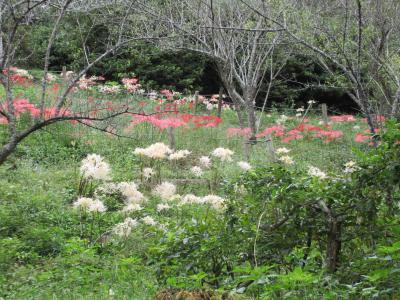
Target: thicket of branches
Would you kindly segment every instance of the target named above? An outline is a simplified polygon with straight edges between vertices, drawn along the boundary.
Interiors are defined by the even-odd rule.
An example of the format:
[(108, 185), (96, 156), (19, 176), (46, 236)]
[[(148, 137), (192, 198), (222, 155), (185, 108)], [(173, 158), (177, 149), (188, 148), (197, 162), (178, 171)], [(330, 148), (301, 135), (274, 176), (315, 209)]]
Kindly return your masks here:
[[(157, 47), (174, 51), (188, 50), (200, 53), (214, 63), (222, 83), (236, 107), (241, 126), (251, 128), (251, 140), (255, 139), (257, 128), (255, 101), (261, 94), (265, 97), (263, 108), (268, 100), (270, 89), (288, 59), (299, 55), (313, 57), (330, 75), (325, 84), (342, 90), (350, 96), (367, 119), (372, 134), (377, 126), (376, 114), (399, 118), (400, 86), (400, 23), (399, 19), (400, 5), (397, 1), (357, 0), (329, 1), (309, 1), (301, 2), (290, 0), (276, 2), (231, 0), (131, 1), (79, 1), (75, 0), (53, 1), (21, 1), (3, 0), (0, 5), (0, 70), (0, 81), (6, 93), (5, 98), (0, 100), (2, 117), (7, 118), (9, 135), (5, 144), (0, 147), (0, 162), (1, 164), (24, 138), (35, 131), (56, 122), (74, 119), (89, 119), (89, 112), (66, 116), (61, 113), (69, 106), (68, 96), (77, 80), (106, 58), (143, 41), (151, 42)], [(47, 82), (43, 79), (40, 103), (41, 115), (31, 127), (18, 129), (11, 80), (4, 71), (26, 59), (19, 50), (33, 28), (46, 22), (52, 24), (52, 29), (44, 31), (46, 46), (41, 58), (45, 79), (49, 70), (50, 62), (61, 27), (68, 27), (81, 36), (81, 48), (75, 50), (84, 62), (55, 104), (55, 114), (48, 118), (43, 118), (47, 103)], [(120, 109), (100, 119), (111, 118), (129, 111), (129, 104)], [(32, 57), (39, 58), (32, 48)]]

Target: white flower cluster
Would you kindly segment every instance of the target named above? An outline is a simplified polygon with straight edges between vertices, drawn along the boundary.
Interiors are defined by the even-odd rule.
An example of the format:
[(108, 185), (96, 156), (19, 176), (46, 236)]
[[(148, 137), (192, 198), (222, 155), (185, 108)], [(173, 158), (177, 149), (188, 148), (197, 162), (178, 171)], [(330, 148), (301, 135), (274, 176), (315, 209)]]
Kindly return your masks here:
[(141, 86), (138, 82), (138, 79), (134, 78), (123, 78), (122, 81), (123, 84), (125, 89), (130, 93), (135, 93), (139, 90)]
[[(129, 217), (127, 217), (124, 221), (115, 225), (113, 229), (113, 233), (121, 237), (128, 237), (131, 233), (133, 228), (137, 227), (140, 223), (135, 219), (133, 219)], [(152, 226), (154, 226), (158, 223), (150, 216), (144, 216), (140, 221), (144, 224)]]
[(187, 150), (179, 150), (170, 154), (168, 158), (169, 160), (174, 161), (184, 159), (188, 157), (191, 153), (191, 151)]
[(153, 191), (153, 194), (160, 197), (162, 200), (166, 201), (170, 201), (176, 198), (176, 190), (177, 190), (175, 185), (169, 182), (162, 182), (162, 183), (156, 186)]
[(279, 115), (281, 116), (277, 119), (276, 123), (280, 125), (286, 123), (287, 120), (289, 120), (289, 117), (285, 115)]
[(120, 86), (116, 85), (111, 86), (103, 85), (101, 87), (100, 85), (98, 89), (100, 93), (107, 94), (117, 94), (121, 92), (121, 90)]
[(146, 148), (137, 148), (134, 150), (134, 154), (137, 155), (141, 156), (145, 156), (152, 159), (164, 159), (166, 158), (168, 154), (172, 153), (172, 150), (166, 145), (163, 143), (159, 142), (154, 144), (153, 144)]
[[(219, 100), (218, 101), (219, 96), (218, 94), (216, 95), (211, 95), (213, 96), (209, 99), (205, 98), (206, 97), (201, 97), (201, 102), (205, 105), (207, 110), (211, 111), (218, 108), (218, 104)], [(223, 101), (222, 102), (222, 110), (230, 110), (231, 108), (229, 104)], [(226, 98), (226, 94), (225, 96), (224, 94), (222, 98)]]
[(149, 167), (145, 168), (143, 170), (143, 176), (145, 180), (149, 180), (155, 173), (153, 169)]
[(95, 85), (97, 80), (100, 80), (101, 78), (96, 76), (92, 76), (88, 78), (87, 79), (86, 75), (83, 75), (79, 80), (77, 83), (80, 90), (86, 90), (90, 88), (90, 87)]
[(116, 224), (113, 230), (114, 234), (115, 234), (121, 237), (128, 237), (131, 233), (132, 229), (138, 225), (138, 224), (137, 220), (135, 220), (129, 217), (127, 217), (124, 221), (124, 222)]
[(160, 212), (164, 210), (167, 210), (171, 208), (168, 204), (160, 203), (159, 203), (156, 208), (158, 212)]
[(105, 212), (106, 210), (106, 208), (104, 204), (99, 200), (95, 200), (91, 198), (81, 197), (80, 197), (73, 203), (73, 207), (76, 209), (80, 209), (84, 211), (93, 212)]
[(352, 173), (360, 169), (354, 161), (350, 161), (344, 164), (344, 166), (345, 168), (343, 172), (346, 173)]
[(133, 182), (122, 182), (118, 184), (118, 188), (121, 193), (126, 199), (126, 204), (139, 204), (143, 203), (147, 201), (147, 198), (139, 191), (138, 190), (136, 184)]
[(144, 224), (154, 226), (158, 223), (150, 216), (146, 216), (141, 219), (141, 220)]
[(278, 158), (279, 160), (280, 161), (286, 165), (292, 165), (294, 164), (294, 160), (292, 159), (293, 158), (287, 155), (283, 155), (285, 156), (281, 156)]
[(51, 83), (56, 81), (57, 79), (57, 78), (54, 74), (48, 73), (47, 72), (45, 80), (47, 83)]
[(282, 147), (277, 149), (276, 148), (275, 153), (279, 155), (282, 154), (286, 154), (290, 152), (291, 150), (284, 147)]
[(318, 168), (316, 167), (310, 166), (308, 170), (308, 175), (309, 175), (313, 177), (317, 177), (321, 179), (325, 179), (327, 178), (327, 174), (322, 171)]
[(137, 185), (133, 182), (122, 182), (118, 183), (108, 183), (104, 184), (96, 189), (95, 194), (96, 197), (101, 198), (105, 195), (110, 195), (118, 193), (124, 197), (125, 206), (122, 211), (126, 213), (134, 212), (135, 211), (139, 211), (143, 209), (140, 204), (146, 203), (148, 199), (137, 189)]
[(218, 158), (222, 161), (232, 161), (232, 156), (234, 153), (232, 150), (220, 147), (218, 148), (217, 148), (211, 153), (214, 157)]
[(219, 196), (215, 195), (208, 195), (204, 197), (203, 197), (202, 201), (206, 204), (210, 204), (214, 209), (219, 210), (223, 210), (225, 207), (225, 202), (223, 198)]
[(284, 147), (282, 147), (275, 150), (275, 153), (279, 156), (278, 159), (280, 161), (286, 165), (290, 165), (294, 164), (294, 160), (290, 156), (286, 155), (282, 155), (282, 154), (286, 154), (290, 152), (291, 150)]
[(201, 177), (203, 174), (203, 169), (202, 171), (201, 167), (197, 166), (194, 166), (190, 169), (192, 174), (196, 177)]
[(244, 171), (248, 171), (252, 168), (250, 164), (247, 162), (243, 161), (239, 161), (238, 163), (237, 161), (237, 165)]
[(123, 209), (123, 212), (128, 213), (129, 213), (142, 210), (143, 208), (140, 204), (136, 203), (131, 203), (127, 204)]
[(32, 80), (33, 78), (33, 77), (27, 70), (18, 68), (16, 67), (11, 67), (10, 70), (17, 75), (21, 77), (22, 77)]
[(109, 178), (110, 169), (109, 164), (105, 162), (101, 156), (96, 154), (89, 154), (86, 158), (81, 161), (81, 165), (80, 170), (82, 176), (87, 179), (106, 180), (110, 179)]
[(202, 204), (202, 198), (194, 195), (192, 194), (188, 194), (184, 196), (183, 196), (181, 200), (180, 205), (191, 204)]
[(200, 165), (204, 168), (210, 168), (212, 163), (211, 164), (211, 159), (207, 156), (201, 156), (199, 159)]
[(225, 201), (222, 197), (215, 195), (208, 195), (203, 197), (199, 197), (192, 194), (188, 194), (184, 196), (183, 195), (180, 205), (193, 204), (207, 204), (211, 205), (214, 209), (219, 210), (223, 210), (225, 207)]

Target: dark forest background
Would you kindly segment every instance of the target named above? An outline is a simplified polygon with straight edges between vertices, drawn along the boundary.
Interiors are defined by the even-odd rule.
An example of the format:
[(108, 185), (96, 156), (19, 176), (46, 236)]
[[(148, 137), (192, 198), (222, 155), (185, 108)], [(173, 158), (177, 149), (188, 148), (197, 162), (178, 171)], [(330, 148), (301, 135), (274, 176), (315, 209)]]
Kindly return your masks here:
[[(150, 42), (143, 42), (122, 49), (113, 55), (103, 60), (91, 70), (91, 74), (101, 75), (105, 77), (107, 81), (118, 81), (123, 77), (135, 75), (146, 90), (154, 90), (169, 89), (187, 94), (197, 91), (204, 95), (216, 94), (219, 90), (221, 83), (214, 64), (212, 60), (198, 53), (187, 51), (174, 52), (161, 49)], [(333, 75), (328, 73), (324, 69), (314, 57), (302, 55), (294, 55), (288, 59), (279, 75), (273, 82), (269, 97), (267, 106), (283, 107), (305, 105), (308, 100), (312, 99), (320, 103), (327, 103), (330, 109), (341, 113), (357, 111), (355, 104), (343, 89), (329, 86), (329, 82)], [(86, 58), (81, 47), (85, 41), (89, 60), (105, 50), (109, 33), (107, 28), (102, 26), (84, 27), (81, 23), (78, 31), (75, 21), (71, 20), (64, 23), (51, 53), (50, 64), (50, 71), (60, 71), (64, 65), (68, 70), (77, 70), (86, 64)], [(46, 49), (49, 35), (53, 25), (49, 22), (30, 27), (21, 43), (18, 54), (20, 67), (32, 69), (43, 68), (43, 59)], [(269, 76), (268, 72), (260, 93), (256, 101), (256, 106), (262, 106), (267, 88)]]

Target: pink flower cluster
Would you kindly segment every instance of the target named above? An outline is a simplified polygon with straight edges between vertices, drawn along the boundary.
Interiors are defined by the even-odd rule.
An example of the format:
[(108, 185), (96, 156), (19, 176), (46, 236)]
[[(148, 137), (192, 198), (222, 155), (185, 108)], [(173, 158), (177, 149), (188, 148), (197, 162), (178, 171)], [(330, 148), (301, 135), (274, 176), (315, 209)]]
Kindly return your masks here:
[(140, 81), (136, 78), (124, 78), (123, 77), (122, 82), (126, 90), (130, 93), (134, 93), (138, 91), (141, 86), (138, 82)]
[[(40, 117), (40, 109), (26, 99), (14, 99), (13, 104), (14, 110), (14, 114), (17, 119), (24, 113), (28, 113), (31, 117), (36, 119)], [(45, 108), (43, 113), (44, 119), (48, 119), (56, 116), (56, 108), (50, 107), (49, 108)], [(73, 115), (70, 110), (64, 109), (59, 112), (58, 116), (71, 116)], [(7, 112), (11, 112), (10, 111), (6, 102), (2, 105), (0, 105), (0, 110)], [(4, 117), (0, 116), (0, 124), (8, 124), (8, 120)]]
[(162, 118), (163, 114), (157, 114), (155, 115), (146, 116), (138, 115), (134, 115), (129, 127), (127, 128), (129, 129), (138, 124), (143, 123), (150, 123), (155, 127), (161, 130), (171, 127), (175, 128), (185, 126), (192, 122), (196, 128), (203, 127), (217, 127), (222, 121), (222, 119), (215, 116), (198, 115), (186, 114), (177, 114), (173, 117), (169, 116)]
[(29, 73), (27, 70), (16, 68), (18, 67), (10, 67), (2, 70), (2, 73), (7, 76), (9, 76), (10, 81), (17, 84), (24, 86), (28, 86), (32, 84), (32, 80), (33, 78)]
[(266, 128), (261, 132), (256, 135), (256, 137), (261, 138), (270, 135), (281, 138), (282, 143), (288, 143), (293, 140), (298, 140), (302, 139), (306, 136), (310, 138), (317, 139), (317, 138), (322, 139), (327, 143), (338, 139), (343, 136), (343, 132), (339, 130), (333, 130), (328, 126), (325, 127), (325, 129), (321, 127), (303, 123), (290, 130), (286, 131), (282, 125), (275, 125)]
[(226, 133), (227, 137), (240, 136), (249, 137), (251, 134), (251, 129), (249, 128), (228, 128), (226, 131)]
[(100, 76), (96, 76), (86, 77), (85, 75), (81, 77), (77, 83), (80, 90), (86, 90), (93, 86), (97, 84), (97, 81), (104, 81), (105, 79), (104, 77)]
[[(372, 141), (372, 137), (371, 133), (369, 129), (368, 129), (361, 133), (357, 133), (354, 138), (354, 141), (358, 143), (362, 143), (369, 142), (371, 145)], [(379, 128), (375, 128), (375, 132), (378, 133), (380, 132), (380, 130)]]
[(342, 122), (355, 122), (356, 120), (354, 116), (352, 115), (340, 115), (338, 116), (331, 116), (330, 119), (333, 123)]

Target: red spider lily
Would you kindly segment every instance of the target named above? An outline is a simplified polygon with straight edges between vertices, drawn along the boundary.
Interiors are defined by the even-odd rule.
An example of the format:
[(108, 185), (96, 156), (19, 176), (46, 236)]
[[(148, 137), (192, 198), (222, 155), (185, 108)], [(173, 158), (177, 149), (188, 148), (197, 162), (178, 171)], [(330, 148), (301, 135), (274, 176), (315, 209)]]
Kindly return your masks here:
[(305, 137), (300, 133), (302, 133), (301, 131), (295, 128), (287, 132), (287, 136), (284, 138), (282, 140), (283, 143), (287, 143), (293, 140), (297, 140), (302, 139)]
[(173, 112), (177, 113), (178, 111), (178, 105), (175, 103), (167, 103), (166, 105), (165, 103), (164, 112)]
[(201, 116), (194, 116), (193, 121), (196, 127), (217, 127), (222, 121), (222, 119), (218, 117), (214, 116), (210, 116), (205, 115)]
[(122, 83), (127, 84), (131, 84), (133, 85), (138, 83), (138, 79), (136, 78), (123, 78), (122, 81)]
[(161, 120), (159, 116), (153, 116), (155, 115), (149, 116), (135, 115), (134, 117), (135, 119), (131, 121), (131, 126), (142, 123), (147, 122), (160, 129), (161, 130), (163, 130), (169, 127), (177, 128), (178, 127), (186, 125), (187, 123), (178, 118), (170, 118), (162, 119)]
[(315, 126), (308, 124), (307, 124), (302, 123), (295, 128), (295, 129), (302, 132), (309, 131), (322, 131), (324, 130), (320, 127), (319, 126)]
[(97, 112), (99, 111), (95, 109), (89, 112), (89, 117), (92, 118), (96, 118), (97, 116)]
[(106, 110), (107, 110), (111, 111), (115, 109), (114, 108), (112, 101), (107, 101), (103, 104), (107, 105)]
[(164, 90), (160, 90), (160, 94), (167, 96), (174, 94), (171, 92), (173, 91), (171, 91), (167, 89), (162, 89)]
[[(19, 69), (15, 67), (10, 67), (7, 69), (3, 69), (2, 72), (5, 75), (9, 77), (10, 81), (19, 85), (26, 86), (32, 85), (32, 78), (25, 70)], [(19, 73), (22, 71), (26, 73), (27, 74), (21, 73), (23, 74)]]
[(47, 119), (49, 119), (58, 116), (62, 117), (73, 116), (73, 114), (70, 110), (66, 108), (59, 111), (57, 115), (57, 109), (53, 107), (51, 108), (45, 108), (44, 111), (44, 118)]
[(51, 91), (55, 93), (57, 93), (59, 90), (59, 84), (55, 83), (54, 83), (51, 88)]
[(343, 132), (339, 130), (334, 130), (326, 131), (322, 130), (317, 133), (316, 133), (314, 137), (317, 138), (321, 138), (326, 137), (325, 142), (328, 143), (337, 139), (343, 136)]
[(32, 85), (32, 80), (29, 79), (16, 74), (10, 76), (10, 79), (12, 82), (22, 86), (28, 86)]
[(133, 93), (137, 91), (141, 86), (138, 82), (138, 79), (136, 78), (124, 78), (121, 80), (124, 86), (127, 90), (129, 93)]
[(8, 120), (4, 117), (0, 117), (0, 125), (4, 125), (8, 124)]
[[(376, 128), (374, 129), (375, 133), (379, 133), (380, 132), (380, 128)], [(371, 133), (370, 129), (366, 129), (365, 131), (364, 129), (364, 133), (368, 133), (367, 134)]]
[(162, 110), (162, 104), (158, 105), (157, 104), (154, 108), (155, 111), (157, 112), (161, 112)]
[(180, 119), (178, 118), (174, 118), (170, 117), (172, 118), (160, 119), (155, 122), (153, 122), (153, 125), (160, 129), (165, 129), (169, 127), (171, 127), (175, 128), (180, 127), (185, 125), (187, 124)]
[(194, 115), (190, 114), (181, 114), (180, 117), (185, 123), (187, 123), (194, 118)]
[(173, 100), (173, 92), (167, 89), (164, 89), (160, 91), (161, 94), (165, 96), (167, 100)]
[[(382, 115), (374, 115), (376, 116), (372, 116), (372, 119), (377, 122), (381, 123), (385, 122), (385, 117)], [(364, 123), (367, 123), (367, 118), (363, 118), (361, 121)]]
[(251, 129), (249, 128), (228, 128), (226, 131), (226, 133), (227, 137), (240, 136), (249, 137), (251, 134)]
[[(14, 114), (18, 119), (22, 113), (28, 113), (34, 118), (39, 118), (41, 114), (41, 113), (40, 109), (36, 108), (34, 104), (30, 103), (29, 100), (25, 99), (16, 99), (13, 101), (14, 107)], [(72, 112), (68, 109), (61, 110), (57, 115), (56, 113), (57, 109), (52, 107), (50, 108), (45, 108), (43, 112), (43, 116), (46, 120), (53, 117), (60, 116), (73, 116)], [(7, 104), (4, 104), (0, 109), (8, 110)], [(7, 120), (2, 120), (2, 124), (8, 124)]]
[(281, 140), (284, 143), (288, 143), (293, 140), (296, 140), (303, 139), (303, 135), (299, 134), (292, 134), (287, 136)]
[(357, 133), (354, 139), (355, 142), (359, 143), (363, 143), (367, 141), (370, 141), (371, 140), (371, 136), (368, 136), (361, 133)]
[(264, 137), (270, 134), (274, 133), (274, 135), (278, 137), (279, 136), (283, 136), (284, 134), (284, 127), (280, 125), (273, 125), (275, 126), (264, 128), (266, 129), (256, 135), (257, 139), (258, 138)]
[(331, 115), (330, 120), (335, 123), (338, 122), (355, 122), (356, 120), (353, 115), (341, 115), (339, 116), (332, 116)]
[(144, 116), (138, 115), (134, 115), (134, 120), (131, 121), (130, 127), (140, 123), (147, 122), (160, 129), (163, 130), (169, 127), (181, 127), (188, 124), (191, 120), (196, 128), (201, 127), (216, 127), (223, 120), (219, 118), (214, 116), (196, 116), (188, 114), (183, 114), (183, 115), (161, 119), (161, 115)]
[[(40, 113), (39, 109), (38, 109), (31, 103), (26, 99), (14, 99), (13, 104), (15, 117), (19, 117), (21, 113), (28, 112), (34, 117), (37, 117)], [(1, 109), (8, 111), (9, 111), (7, 103), (6, 103), (2, 106), (0, 106), (0, 110)]]

